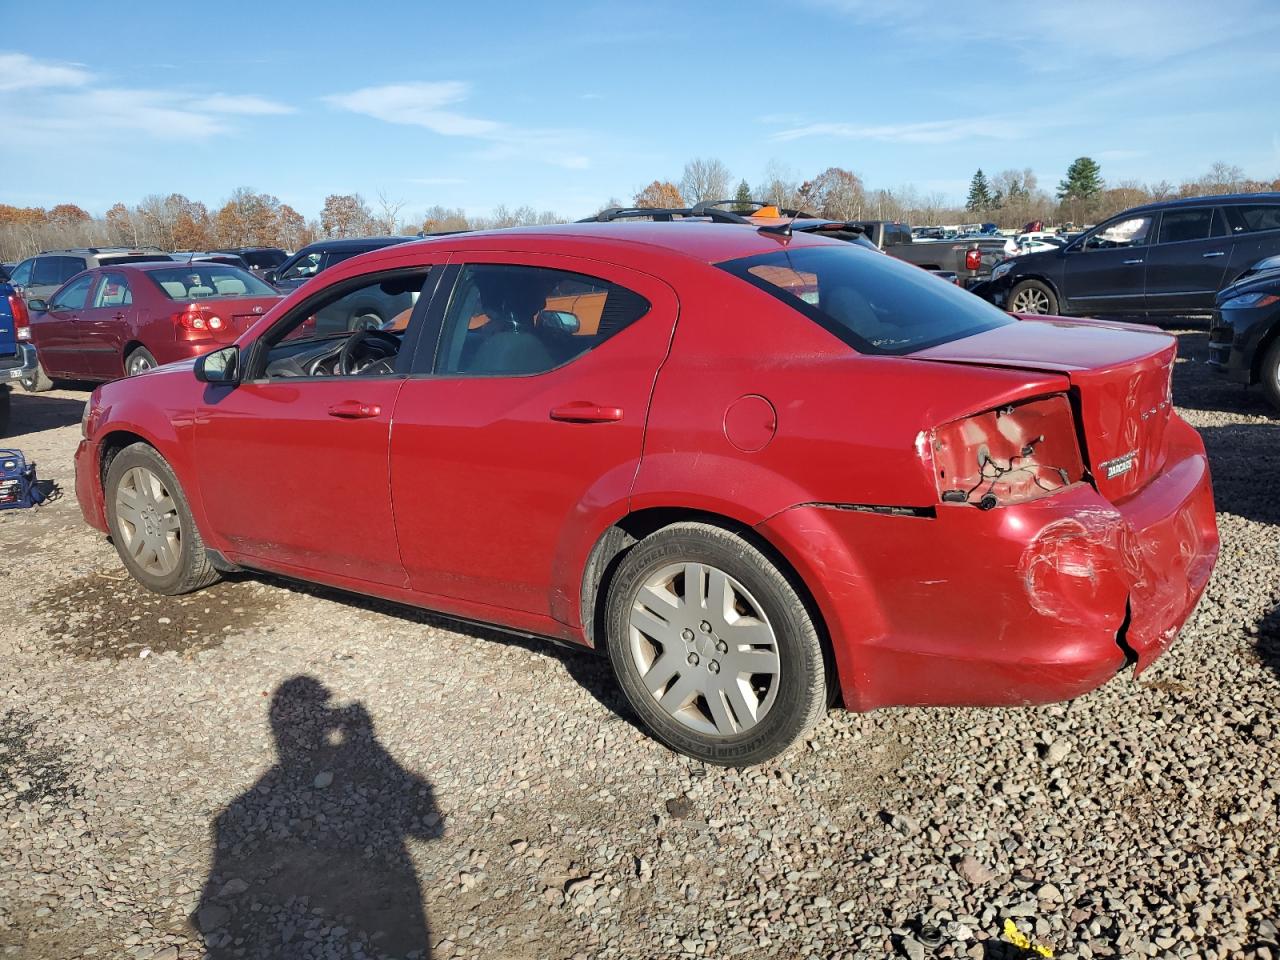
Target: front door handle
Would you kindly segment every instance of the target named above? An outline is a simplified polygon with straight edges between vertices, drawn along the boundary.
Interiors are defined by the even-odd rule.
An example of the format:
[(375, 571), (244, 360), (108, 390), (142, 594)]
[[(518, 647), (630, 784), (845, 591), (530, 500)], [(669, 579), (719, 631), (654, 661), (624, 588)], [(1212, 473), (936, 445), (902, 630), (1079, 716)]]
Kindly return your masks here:
[(381, 405), (364, 403), (353, 400), (336, 403), (328, 409), (328, 415), (334, 417), (342, 419), (366, 419), (376, 417), (381, 413)]
[(551, 419), (559, 421), (583, 423), (615, 422), (621, 420), (623, 416), (622, 408), (615, 406), (605, 406), (586, 401), (573, 401), (553, 408), (549, 414)]
[(1217, 251), (1203, 254), (1203, 258), (1214, 258), (1226, 256), (1224, 251)]
[(112, 319), (118, 321), (122, 321), (126, 319), (126, 315), (122, 312), (117, 312), (116, 314), (112, 315)]
[(1145, 260), (1141, 259), (1134, 259), (1124, 260), (1122, 264), (1129, 265), (1133, 265), (1142, 264)]

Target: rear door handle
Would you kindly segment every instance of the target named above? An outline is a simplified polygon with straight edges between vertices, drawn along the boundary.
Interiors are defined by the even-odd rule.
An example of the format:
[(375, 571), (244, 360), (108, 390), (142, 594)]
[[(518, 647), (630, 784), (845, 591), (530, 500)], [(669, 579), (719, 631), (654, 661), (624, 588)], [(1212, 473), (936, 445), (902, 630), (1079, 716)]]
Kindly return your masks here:
[(381, 413), (381, 405), (363, 403), (358, 401), (349, 400), (336, 403), (328, 409), (328, 415), (334, 417), (342, 419), (364, 419), (376, 417)]
[(1214, 258), (1226, 256), (1224, 251), (1219, 251), (1217, 252), (1212, 252), (1203, 254), (1203, 258)]
[(621, 420), (623, 416), (623, 411), (621, 407), (600, 405), (587, 401), (574, 401), (552, 408), (549, 415), (551, 419), (559, 421), (584, 423), (615, 422)]
[(1128, 265), (1134, 265), (1141, 264), (1145, 261), (1142, 259), (1130, 259), (1123, 261), (1123, 264)]

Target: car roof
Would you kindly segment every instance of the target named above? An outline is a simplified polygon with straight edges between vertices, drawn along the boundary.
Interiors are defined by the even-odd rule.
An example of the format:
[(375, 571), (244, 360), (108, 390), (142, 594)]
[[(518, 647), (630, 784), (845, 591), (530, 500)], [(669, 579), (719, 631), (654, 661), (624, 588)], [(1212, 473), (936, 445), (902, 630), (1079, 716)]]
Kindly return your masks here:
[(1280, 203), (1280, 192), (1260, 192), (1216, 195), (1203, 195), (1158, 201), (1130, 208), (1123, 213), (1152, 211), (1186, 206), (1221, 205), (1232, 205), (1251, 202), (1261, 202)]
[(419, 238), (408, 236), (382, 236), (378, 237), (346, 238), (322, 240), (314, 242), (301, 249), (299, 253), (316, 250), (369, 249), (375, 249), (380, 247), (412, 241)]
[(775, 234), (764, 233), (747, 225), (715, 223), (691, 219), (665, 222), (628, 221), (572, 223), (471, 232), (415, 240), (418, 244), (445, 245), (456, 250), (508, 248), (537, 250), (539, 241), (554, 240), (595, 242), (610, 247), (645, 245), (711, 263), (777, 251), (789, 247), (828, 245), (843, 242), (819, 237), (798, 230), (787, 240)]
[(215, 261), (200, 259), (189, 260), (185, 258), (162, 261), (143, 261), (118, 264), (111, 263), (89, 269), (91, 270), (130, 271), (150, 272), (155, 270), (179, 268), (189, 265), (215, 265), (221, 267), (231, 267), (235, 269), (244, 269), (233, 263), (222, 263)]

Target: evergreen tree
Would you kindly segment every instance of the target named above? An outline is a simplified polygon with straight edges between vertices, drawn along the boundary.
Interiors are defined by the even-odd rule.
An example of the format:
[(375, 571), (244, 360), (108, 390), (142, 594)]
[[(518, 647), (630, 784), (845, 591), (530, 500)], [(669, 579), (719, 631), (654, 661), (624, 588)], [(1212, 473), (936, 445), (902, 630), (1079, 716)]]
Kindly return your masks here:
[(750, 201), (752, 200), (750, 188), (746, 180), (742, 179), (738, 185), (735, 196), (735, 210), (738, 212), (746, 212), (751, 209), (751, 205)]
[(966, 202), (966, 209), (973, 212), (977, 212), (987, 210), (993, 206), (993, 198), (989, 184), (986, 177), (980, 167), (971, 180), (968, 196)]
[(1072, 162), (1067, 171), (1066, 178), (1060, 182), (1057, 195), (1060, 200), (1075, 201), (1088, 201), (1097, 197), (1101, 192), (1103, 184), (1098, 163), (1088, 157), (1080, 157)]

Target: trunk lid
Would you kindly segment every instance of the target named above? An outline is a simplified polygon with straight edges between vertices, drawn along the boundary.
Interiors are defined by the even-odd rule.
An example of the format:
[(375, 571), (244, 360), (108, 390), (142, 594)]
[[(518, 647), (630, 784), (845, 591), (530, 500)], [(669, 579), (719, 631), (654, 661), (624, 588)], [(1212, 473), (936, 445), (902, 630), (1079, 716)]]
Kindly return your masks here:
[(1020, 321), (912, 354), (913, 358), (944, 362), (1058, 372), (1068, 376), (1080, 422), (1084, 457), (1100, 493), (1115, 502), (1138, 491), (1163, 468), (1165, 460), (1165, 431), (1172, 415), (1171, 378), (1177, 343), (1174, 337), (1159, 331), (1093, 321), (1081, 322), (1052, 318)]
[(280, 296), (269, 296), (219, 297), (200, 298), (182, 302), (196, 306), (225, 320), (228, 324), (215, 339), (229, 343), (236, 339), (282, 299)]

